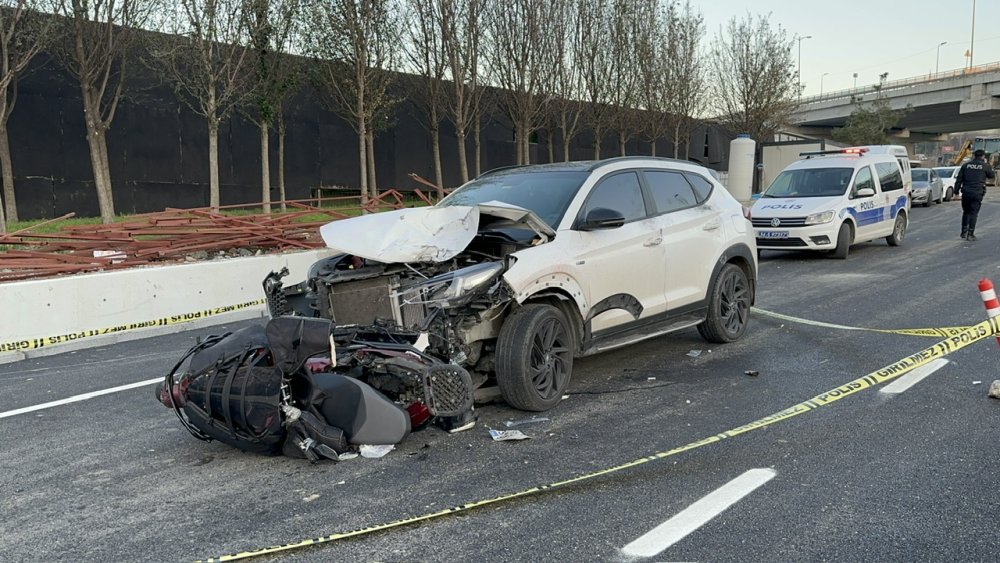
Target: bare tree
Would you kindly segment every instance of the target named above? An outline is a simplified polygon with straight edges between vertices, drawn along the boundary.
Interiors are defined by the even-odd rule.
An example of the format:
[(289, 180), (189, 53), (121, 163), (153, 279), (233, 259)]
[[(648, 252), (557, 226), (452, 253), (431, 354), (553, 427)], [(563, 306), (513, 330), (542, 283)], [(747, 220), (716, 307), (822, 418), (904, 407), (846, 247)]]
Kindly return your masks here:
[(443, 177), (440, 146), (440, 124), (442, 117), (445, 67), (446, 63), (442, 29), (442, 22), (440, 2), (433, 0), (408, 0), (410, 15), (407, 30), (407, 44), (406, 55), (409, 68), (418, 76), (417, 87), (411, 96), (422, 110), (423, 116), (421, 120), (431, 139), (434, 173), (438, 197), (443, 196)]
[(594, 138), (594, 159), (600, 159), (602, 138), (608, 126), (609, 105), (608, 101), (613, 85), (611, 75), (611, 59), (607, 46), (609, 31), (609, 0), (576, 0), (577, 13), (576, 50), (578, 54), (577, 64), (581, 67), (585, 100), (589, 106), (588, 119)]
[(40, 14), (41, 0), (13, 0), (13, 6), (9, 0), (0, 10), (0, 94), (0, 168), (3, 186), (2, 196), (3, 204), (0, 208), (0, 234), (6, 233), (6, 220), (18, 221), (13, 173), (7, 124), (17, 101), (18, 81), (32, 60), (47, 44), (51, 37), (52, 21)]
[(278, 194), (282, 211), (286, 210), (286, 195), (284, 179), (284, 149), (285, 127), (283, 116), (284, 102), (298, 84), (298, 64), (288, 55), (294, 36), (295, 26), (299, 19), (301, 0), (244, 0), (246, 4), (243, 9), (246, 14), (250, 45), (253, 55), (253, 88), (247, 113), (260, 130), (261, 174), (262, 202), (265, 213), (270, 213), (271, 192), (270, 153), (270, 130), (277, 120), (279, 137), (278, 158)]
[(643, 9), (644, 0), (612, 0), (610, 23), (610, 79), (614, 87), (610, 88), (607, 101), (611, 107), (609, 112), (610, 124), (617, 131), (620, 155), (626, 155), (626, 143), (633, 136), (638, 125), (634, 108), (638, 105), (637, 92), (638, 78), (640, 74), (636, 52), (637, 37), (650, 33), (649, 27), (656, 22), (651, 14), (647, 14)]
[(638, 63), (637, 86), (637, 93), (645, 111), (640, 129), (650, 144), (652, 157), (657, 155), (657, 141), (666, 135), (669, 129), (669, 101), (673, 93), (674, 86), (670, 76), (670, 69), (673, 43), (676, 39), (673, 26), (676, 19), (676, 1), (668, 0), (665, 5), (656, 0), (645, 0), (651, 13), (654, 24), (643, 34), (636, 37), (635, 55)]
[(59, 33), (62, 40), (53, 44), (53, 52), (72, 75), (78, 80), (81, 90), (87, 138), (102, 221), (106, 223), (113, 222), (115, 215), (112, 184), (106, 138), (122, 96), (131, 52), (138, 30), (146, 21), (154, 5), (153, 0), (56, 0), (56, 11), (62, 18)]
[(246, 97), (252, 75), (249, 71), (246, 26), (242, 0), (174, 0), (172, 7), (173, 18), (166, 20), (164, 30), (172, 35), (160, 37), (150, 50), (153, 66), (160, 69), (174, 86), (179, 98), (206, 121), (209, 145), (209, 205), (216, 210), (220, 204), (218, 137), (219, 126)]
[(797, 91), (792, 55), (792, 41), (781, 26), (772, 27), (768, 16), (753, 16), (748, 13), (743, 19), (734, 17), (729, 21), (724, 34), (721, 29), (714, 39), (711, 50), (711, 78), (714, 104), (722, 122), (734, 132), (746, 133), (759, 141), (769, 140), (780, 128), (788, 123), (789, 116), (796, 106), (795, 96)]
[(680, 158), (680, 145), (684, 145), (684, 158), (689, 158), (690, 136), (700, 123), (699, 117), (703, 113), (707, 100), (707, 86), (705, 76), (705, 60), (700, 48), (705, 32), (704, 19), (700, 12), (695, 12), (690, 3), (686, 1), (683, 10), (674, 12), (674, 17), (670, 19), (670, 51), (666, 57), (670, 84), (667, 110), (671, 116), (673, 152), (674, 158)]
[(370, 175), (368, 154), (371, 141), (369, 131), (380, 109), (388, 101), (387, 90), (391, 77), (388, 70), (393, 67), (399, 40), (399, 22), (395, 3), (390, 0), (313, 0), (310, 7), (311, 23), (308, 44), (310, 52), (317, 58), (316, 73), (332, 109), (348, 121), (358, 134), (359, 167), (360, 185), (362, 201), (366, 203), (369, 196)]
[(466, 141), (470, 124), (474, 130), (476, 146), (476, 174), (479, 175), (479, 130), (483, 90), (480, 72), (480, 61), (483, 37), (483, 19), (487, 0), (440, 0), (441, 12), (440, 22), (442, 43), (446, 62), (446, 75), (450, 80), (451, 91), (448, 97), (448, 116), (456, 131), (460, 177), (463, 184), (469, 180)]
[(502, 90), (499, 104), (515, 128), (516, 162), (520, 164), (530, 163), (530, 137), (536, 126), (537, 117), (543, 104), (539, 97), (540, 90), (545, 81), (546, 70), (541, 46), (545, 31), (543, 27), (548, 9), (553, 5), (547, 0), (513, 0), (489, 4), (485, 17), (488, 40), (485, 51), (495, 81)]
[[(550, 41), (545, 50), (547, 57), (545, 64), (550, 65), (552, 71), (549, 75), (549, 83), (547, 90), (552, 94), (548, 106), (548, 119), (560, 132), (563, 149), (562, 157), (564, 161), (570, 161), (570, 148), (572, 140), (576, 137), (582, 124), (583, 104), (579, 102), (583, 89), (583, 75), (582, 71), (580, 45), (576, 38), (578, 15), (575, 3), (563, 0), (554, 6), (549, 19), (550, 30), (548, 34)], [(549, 139), (551, 152), (551, 142), (553, 136), (550, 131)], [(554, 155), (550, 154), (551, 161)]]

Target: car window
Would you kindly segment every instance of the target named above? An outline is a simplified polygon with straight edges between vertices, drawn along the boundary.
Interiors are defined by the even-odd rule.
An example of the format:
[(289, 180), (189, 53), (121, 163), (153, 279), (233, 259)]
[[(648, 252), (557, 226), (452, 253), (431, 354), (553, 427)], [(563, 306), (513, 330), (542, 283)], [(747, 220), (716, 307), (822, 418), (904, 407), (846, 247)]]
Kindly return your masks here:
[(582, 217), (586, 217), (589, 212), (598, 208), (605, 208), (617, 211), (624, 217), (626, 222), (637, 220), (646, 217), (646, 208), (637, 174), (633, 172), (626, 172), (613, 175), (604, 179), (594, 188), (589, 196), (582, 212)]
[(851, 177), (854, 172), (854, 168), (810, 168), (806, 169), (785, 170), (778, 175), (761, 197), (767, 198), (772, 197), (825, 197), (840, 196), (846, 193)]
[(928, 169), (911, 169), (911, 176), (913, 181), (929, 181)]
[(532, 211), (552, 228), (557, 228), (569, 204), (589, 174), (587, 171), (527, 171), (514, 169), (509, 171), (500, 171), (484, 175), (463, 186), (438, 203), (439, 206), (464, 205), (470, 206), (495, 201), (518, 206)]
[(865, 166), (859, 170), (854, 182), (854, 191), (852, 192), (855, 196), (860, 189), (866, 188), (874, 190), (875, 186), (871, 170), (869, 166)]
[(709, 180), (698, 174), (690, 173), (686, 173), (683, 175), (687, 178), (695, 192), (697, 202), (702, 203), (708, 199), (714, 186)]
[(664, 171), (652, 171), (648, 170), (643, 172), (652, 197), (656, 213), (664, 213), (692, 207), (698, 203), (692, 187), (681, 173)]
[(876, 171), (878, 175), (882, 191), (885, 192), (900, 190), (904, 187), (899, 167), (892, 163), (875, 163)]

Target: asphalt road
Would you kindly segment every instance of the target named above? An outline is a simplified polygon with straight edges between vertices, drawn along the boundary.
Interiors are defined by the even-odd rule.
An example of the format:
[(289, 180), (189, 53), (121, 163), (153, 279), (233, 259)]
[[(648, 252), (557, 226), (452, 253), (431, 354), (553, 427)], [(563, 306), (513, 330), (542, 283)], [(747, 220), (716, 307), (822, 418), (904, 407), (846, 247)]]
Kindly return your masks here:
[[(10, 411), (155, 378), (166, 372), (198, 335), (221, 331), (220, 327), (0, 365), (0, 558), (5, 561), (192, 560), (277, 545), (380, 524), (522, 490), (611, 467), (718, 434), (789, 407), (894, 362), (936, 342), (935, 338), (829, 329), (755, 316), (745, 339), (726, 346), (707, 345), (693, 329), (578, 361), (568, 399), (544, 416), (551, 420), (517, 427), (532, 438), (522, 442), (492, 442), (486, 430), (530, 416), (501, 405), (484, 405), (476, 428), (452, 436), (435, 429), (414, 433), (386, 457), (311, 465), (299, 460), (253, 456), (220, 444), (197, 442), (153, 396), (152, 384), (9, 417)], [(771, 426), (565, 487), (416, 524), (265, 557), (260, 560), (337, 561), (996, 561), (1000, 508), (997, 466), (1000, 455), (1000, 401), (986, 397), (989, 384), (1000, 377), (1000, 348), (992, 337), (949, 355), (949, 363), (902, 393), (887, 394), (874, 387)], [(958, 240), (960, 203), (914, 209), (906, 244), (893, 249), (881, 241), (854, 247), (846, 262), (811, 254), (764, 252), (757, 307), (803, 318), (858, 327), (913, 328), (972, 325), (986, 318), (976, 281), (987, 276), (1000, 283), (1000, 199), (994, 190), (981, 211), (978, 243)], [(622, 549), (667, 520), (703, 506), (699, 500), (752, 469), (767, 469), (768, 480), (665, 549), (645, 558)]]

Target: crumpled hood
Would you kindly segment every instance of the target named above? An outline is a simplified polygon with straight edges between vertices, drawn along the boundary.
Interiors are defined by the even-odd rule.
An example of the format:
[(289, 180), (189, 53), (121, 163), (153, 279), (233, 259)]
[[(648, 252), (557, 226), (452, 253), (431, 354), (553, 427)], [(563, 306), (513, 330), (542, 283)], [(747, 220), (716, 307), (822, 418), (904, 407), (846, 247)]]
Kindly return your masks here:
[(832, 197), (780, 198), (762, 198), (757, 200), (750, 211), (754, 217), (766, 218), (771, 217), (797, 217), (804, 216), (834, 208), (841, 200), (840, 196)]
[(327, 246), (337, 251), (385, 263), (442, 262), (451, 259), (466, 248), (478, 232), (480, 215), (488, 215), (523, 224), (533, 230), (546, 241), (554, 237), (556, 233), (531, 211), (511, 205), (493, 201), (475, 206), (458, 206), (409, 208), (360, 216), (331, 222), (321, 227), (320, 233)]

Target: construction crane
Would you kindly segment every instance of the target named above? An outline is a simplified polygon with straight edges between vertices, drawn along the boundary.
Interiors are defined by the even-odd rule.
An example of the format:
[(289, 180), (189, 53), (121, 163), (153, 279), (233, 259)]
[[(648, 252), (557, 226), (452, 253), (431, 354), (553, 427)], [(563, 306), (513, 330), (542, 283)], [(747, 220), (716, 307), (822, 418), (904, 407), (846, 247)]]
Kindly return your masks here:
[(972, 153), (972, 149), (973, 143), (971, 140), (966, 140), (963, 144), (961, 148), (956, 155), (952, 162), (952, 166), (957, 166), (961, 165), (964, 160)]

